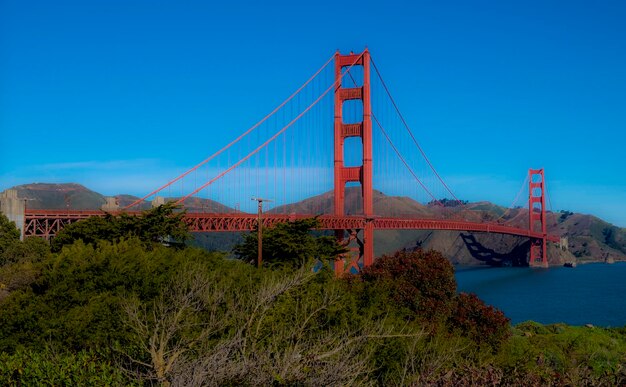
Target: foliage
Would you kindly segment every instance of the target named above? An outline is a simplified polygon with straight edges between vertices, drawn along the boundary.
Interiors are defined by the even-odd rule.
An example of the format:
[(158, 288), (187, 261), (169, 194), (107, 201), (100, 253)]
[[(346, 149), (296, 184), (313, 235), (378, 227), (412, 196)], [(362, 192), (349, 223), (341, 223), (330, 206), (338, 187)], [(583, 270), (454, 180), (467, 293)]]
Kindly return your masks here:
[[(495, 352), (509, 336), (510, 329), (509, 321), (501, 311), (486, 305), (474, 295), (456, 294), (456, 283), (452, 266), (439, 252), (418, 250), (412, 252), (398, 252), (391, 256), (382, 256), (371, 267), (364, 269), (360, 279), (353, 277), (348, 279), (351, 289), (361, 295), (363, 302), (385, 313), (398, 313), (397, 309), (402, 308), (409, 312), (402, 313), (406, 319), (418, 319), (425, 326), (436, 329), (434, 334), (448, 332), (452, 335), (459, 335), (477, 344), (479, 349), (487, 349)], [(396, 311), (387, 308), (390, 299)], [(363, 283), (360, 287), (355, 286), (355, 282)]]
[(444, 199), (430, 201), (427, 205), (430, 206), (435, 206), (452, 207), (463, 206), (469, 203), (468, 202), (467, 200), (462, 200), (443, 198)]
[[(457, 295), (452, 265), (435, 251), (400, 252), (380, 258), (360, 275), (338, 280), (326, 265), (314, 272), (312, 268), (315, 258), (333, 258), (341, 247), (310, 232), (315, 223), (292, 223), (267, 231), (273, 241), (264, 244), (275, 270), (259, 270), (239, 260), (224, 259), (221, 255), (192, 248), (170, 249), (159, 243), (163, 230), (140, 233), (134, 219), (108, 218), (110, 224), (86, 229), (93, 240), (77, 241), (52, 254), (43, 240), (12, 241), (1, 255), (0, 280), (0, 385), (122, 385), (136, 383), (171, 385), (541, 385), (622, 385), (626, 380), (626, 329), (606, 329), (525, 323), (511, 329), (504, 314), (470, 294)], [(121, 224), (127, 220), (131, 223), (131, 239)], [(252, 257), (256, 257), (256, 242), (247, 246)]]
[[(337, 241), (336, 237), (326, 236), (315, 236), (311, 230), (319, 227), (320, 223), (315, 217), (291, 222), (279, 223), (274, 227), (262, 229), (263, 263), (285, 265), (296, 268), (316, 260), (324, 262), (335, 259), (338, 255), (347, 251)], [(258, 240), (257, 231), (244, 235), (244, 241), (232, 250), (239, 258), (250, 263), (255, 263), (257, 259)]]
[(10, 246), (15, 243), (19, 241), (20, 233), (14, 223), (10, 221), (5, 215), (0, 213), (0, 255)]
[(82, 386), (86, 385), (101, 386), (138, 385), (137, 383), (128, 381), (122, 371), (108, 360), (104, 359), (93, 351), (81, 351), (75, 354), (68, 353), (56, 354), (50, 351), (31, 350), (33, 351), (18, 351), (12, 354), (0, 353), (0, 386), (34, 386), (39, 385), (62, 386)]
[(517, 325), (513, 330), (513, 335), (500, 352), (497, 362), (509, 377), (533, 379), (542, 384), (579, 385), (623, 385), (626, 381), (626, 329), (610, 329), (591, 327), (576, 327), (563, 324), (543, 325), (533, 322), (526, 322)]
[[(125, 306), (127, 321), (135, 334), (135, 342), (143, 351), (143, 357), (132, 359), (137, 371), (149, 380), (160, 383), (178, 385), (336, 385), (362, 384), (368, 381), (368, 376), (372, 371), (370, 341), (391, 338), (390, 332), (383, 328), (380, 322), (357, 318), (342, 306), (350, 303), (350, 294), (342, 291), (341, 284), (325, 271), (313, 272), (310, 266), (294, 270), (257, 271), (239, 262), (232, 262), (231, 269), (240, 270), (246, 266), (249, 274), (228, 278), (221, 267), (216, 272), (202, 273), (191, 267), (152, 303), (142, 306), (132, 299)], [(250, 277), (250, 273), (263, 274), (260, 278)]]
[(0, 255), (0, 301), (6, 298), (14, 291), (26, 288), (36, 280), (40, 274), (40, 267), (39, 263), (42, 262), (50, 257), (50, 250), (47, 242), (39, 238), (26, 238), (24, 241), (14, 240), (8, 245)]
[(22, 262), (24, 263), (11, 264), (0, 267), (0, 302), (11, 295), (13, 292), (27, 288), (37, 279), (40, 274), (40, 271), (38, 267), (30, 262)]
[(461, 293), (456, 298), (455, 306), (448, 322), (452, 328), (460, 331), (462, 335), (470, 338), (480, 345), (487, 345), (496, 351), (506, 340), (510, 334), (509, 319), (505, 316), (503, 312), (489, 305), (487, 305), (474, 294)]
[(62, 252), (34, 266), (38, 272), (31, 284), (14, 291), (4, 300), (0, 309), (0, 350), (12, 350), (19, 347), (37, 348), (48, 342), (71, 350), (109, 345), (118, 341), (123, 341), (128, 337), (119, 318), (119, 301), (129, 293), (134, 293), (142, 300), (149, 300), (157, 296), (160, 288), (171, 278), (184, 262), (202, 261), (208, 268), (217, 259), (216, 255), (193, 249), (178, 251), (159, 246), (147, 251), (141, 241), (135, 239), (113, 244), (103, 241), (94, 246), (79, 242), (64, 248)]
[(20, 263), (28, 261), (31, 262), (41, 262), (50, 256), (50, 247), (46, 241), (37, 237), (28, 237), (21, 241), (16, 241), (8, 245), (0, 256), (0, 266), (8, 264)]
[(424, 251), (420, 249), (413, 252), (401, 251), (389, 256), (385, 255), (377, 259), (373, 265), (364, 269), (361, 276), (363, 281), (373, 284), (381, 291), (387, 292), (394, 303), (416, 313), (419, 318), (425, 321), (439, 321), (449, 315), (456, 292), (456, 282), (454, 276), (454, 269), (448, 260), (440, 253), (436, 251)]
[(560, 221), (562, 222), (566, 220), (569, 217), (574, 214), (573, 212), (566, 210), (561, 210), (560, 213), (561, 214), (559, 218)]
[(621, 230), (614, 226), (608, 226), (602, 229), (603, 241), (606, 245), (621, 252), (626, 253), (626, 233), (620, 232)]
[(144, 242), (147, 246), (163, 243), (180, 246), (189, 236), (186, 226), (183, 221), (184, 212), (176, 212), (178, 207), (173, 203), (167, 203), (146, 211), (139, 216), (130, 215), (123, 213), (117, 217), (107, 213), (104, 217), (93, 217), (68, 225), (61, 230), (52, 241), (52, 251), (59, 252), (63, 246), (69, 245), (80, 239), (87, 244), (94, 244), (102, 240), (113, 242), (126, 238), (135, 237)]

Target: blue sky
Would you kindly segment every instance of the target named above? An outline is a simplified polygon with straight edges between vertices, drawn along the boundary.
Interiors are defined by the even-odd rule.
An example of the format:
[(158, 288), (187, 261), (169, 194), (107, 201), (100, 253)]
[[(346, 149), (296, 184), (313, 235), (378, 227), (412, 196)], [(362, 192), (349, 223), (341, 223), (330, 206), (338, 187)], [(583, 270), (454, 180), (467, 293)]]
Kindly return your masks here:
[(128, 1), (0, 1), (0, 189), (29, 182), (77, 182), (106, 194), (124, 193), (143, 194), (201, 160), (261, 118), (308, 78), (337, 48), (344, 52), (369, 48), (410, 125), (435, 166), (460, 198), (511, 204), (529, 167), (545, 167), (553, 208), (594, 214), (623, 227), (626, 223), (626, 22), (625, 1), (471, 1), (284, 2)]

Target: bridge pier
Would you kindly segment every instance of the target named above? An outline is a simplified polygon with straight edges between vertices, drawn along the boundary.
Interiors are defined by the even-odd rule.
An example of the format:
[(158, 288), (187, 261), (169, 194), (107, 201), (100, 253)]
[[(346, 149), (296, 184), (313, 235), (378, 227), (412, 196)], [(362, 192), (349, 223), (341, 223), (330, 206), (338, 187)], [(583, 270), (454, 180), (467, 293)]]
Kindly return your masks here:
[(0, 193), (0, 210), (10, 221), (14, 222), (17, 227), (20, 231), (20, 239), (24, 240), (25, 211), (26, 203), (25, 199), (18, 198), (17, 191), (13, 189), (10, 189)]
[(531, 240), (530, 248), (529, 265), (531, 267), (537, 267), (548, 268), (549, 266), (547, 258), (547, 240), (545, 238), (541, 239)]
[(106, 202), (101, 207), (102, 210), (106, 212), (114, 212), (119, 211), (120, 208), (117, 197), (107, 197), (105, 198)]

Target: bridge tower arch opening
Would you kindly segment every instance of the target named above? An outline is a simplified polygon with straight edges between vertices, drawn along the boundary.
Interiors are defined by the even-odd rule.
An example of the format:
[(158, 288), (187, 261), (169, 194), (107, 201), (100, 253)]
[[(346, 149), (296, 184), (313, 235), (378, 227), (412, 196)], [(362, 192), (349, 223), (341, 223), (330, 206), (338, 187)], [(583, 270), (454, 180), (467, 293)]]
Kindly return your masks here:
[[(347, 55), (335, 54), (335, 81), (334, 106), (334, 216), (345, 216), (345, 198), (346, 184), (356, 182), (360, 183), (363, 208), (363, 215), (366, 220), (364, 230), (334, 230), (339, 241), (344, 241), (347, 235), (349, 239), (354, 239), (358, 246), (358, 256), (347, 255), (335, 262), (335, 273), (340, 276), (345, 270), (359, 270), (359, 264), (365, 267), (369, 266), (373, 263), (374, 255), (374, 248), (373, 241), (374, 231), (372, 144), (371, 96), (370, 77), (370, 52), (366, 49), (360, 54), (351, 53)], [(346, 166), (345, 159), (345, 143), (347, 139), (353, 137), (360, 138), (362, 147), (362, 164), (358, 166)], [(344, 118), (344, 105), (345, 101), (361, 101), (359, 112), (363, 114), (359, 121), (349, 120), (348, 124)], [(350, 73), (342, 77), (343, 68), (350, 69), (362, 66), (362, 85), (357, 84), (352, 87), (350, 82), (343, 82), (342, 78), (353, 77)]]

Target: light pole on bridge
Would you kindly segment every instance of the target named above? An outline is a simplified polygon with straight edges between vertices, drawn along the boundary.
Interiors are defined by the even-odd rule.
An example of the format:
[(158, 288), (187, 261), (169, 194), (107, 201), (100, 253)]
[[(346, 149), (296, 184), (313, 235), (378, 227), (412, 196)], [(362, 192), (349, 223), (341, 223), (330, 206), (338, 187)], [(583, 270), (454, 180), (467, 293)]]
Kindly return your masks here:
[(252, 197), (251, 200), (258, 202), (258, 207), (257, 230), (257, 243), (258, 247), (257, 256), (257, 265), (260, 269), (262, 265), (262, 229), (263, 225), (262, 221), (263, 207), (263, 202), (269, 202), (273, 201), (269, 199), (258, 198)]

